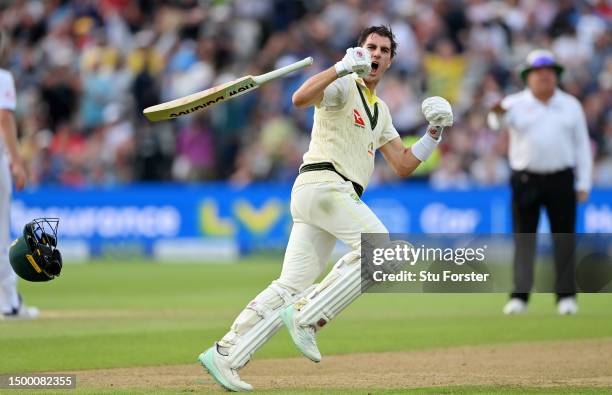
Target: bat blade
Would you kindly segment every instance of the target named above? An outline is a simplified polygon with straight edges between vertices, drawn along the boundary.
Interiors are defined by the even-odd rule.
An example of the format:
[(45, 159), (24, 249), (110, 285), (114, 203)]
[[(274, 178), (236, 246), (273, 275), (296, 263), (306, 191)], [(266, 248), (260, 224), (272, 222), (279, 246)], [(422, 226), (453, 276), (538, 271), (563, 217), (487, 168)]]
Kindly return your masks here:
[(146, 108), (143, 113), (147, 119), (153, 122), (171, 119), (213, 106), (214, 105), (228, 100), (255, 89), (260, 86), (255, 81), (252, 76), (246, 76), (239, 79), (231, 81), (221, 85), (167, 102)]
[(254, 90), (263, 84), (282, 77), (294, 71), (310, 66), (313, 62), (313, 58), (309, 57), (299, 61), (268, 73), (256, 76), (246, 76), (236, 80), (199, 92), (177, 99), (146, 108), (143, 113), (148, 120), (153, 121), (159, 121), (171, 119), (213, 106), (217, 104), (231, 99), (247, 92)]

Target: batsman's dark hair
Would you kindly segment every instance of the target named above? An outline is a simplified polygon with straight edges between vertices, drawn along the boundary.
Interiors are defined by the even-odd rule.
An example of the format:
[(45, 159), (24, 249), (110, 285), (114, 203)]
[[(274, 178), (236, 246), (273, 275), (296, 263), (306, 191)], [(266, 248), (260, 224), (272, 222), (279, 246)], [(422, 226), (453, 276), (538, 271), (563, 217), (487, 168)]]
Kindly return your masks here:
[(395, 37), (392, 31), (390, 25), (389, 27), (382, 25), (377, 26), (371, 26), (364, 29), (361, 33), (358, 39), (358, 45), (361, 46), (366, 41), (367, 37), (371, 34), (376, 34), (385, 37), (389, 38), (391, 43), (391, 58), (395, 57), (398, 44), (395, 40)]

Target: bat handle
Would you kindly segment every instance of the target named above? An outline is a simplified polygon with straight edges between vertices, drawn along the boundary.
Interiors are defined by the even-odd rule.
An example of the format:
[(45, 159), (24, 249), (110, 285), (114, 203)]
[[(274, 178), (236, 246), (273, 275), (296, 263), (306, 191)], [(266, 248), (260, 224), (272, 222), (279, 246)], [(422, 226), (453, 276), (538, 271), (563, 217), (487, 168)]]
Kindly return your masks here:
[(312, 65), (313, 61), (313, 57), (307, 57), (297, 62), (261, 75), (253, 77), (254, 81), (258, 84), (262, 84), (267, 82), (281, 77), (287, 74), (301, 69)]

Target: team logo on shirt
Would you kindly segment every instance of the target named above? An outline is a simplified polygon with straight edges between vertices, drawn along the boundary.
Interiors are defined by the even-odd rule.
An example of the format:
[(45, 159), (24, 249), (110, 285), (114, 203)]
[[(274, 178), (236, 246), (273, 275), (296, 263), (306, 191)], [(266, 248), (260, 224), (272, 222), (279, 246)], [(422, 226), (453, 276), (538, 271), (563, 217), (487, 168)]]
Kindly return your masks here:
[(358, 109), (353, 109), (354, 121), (354, 125), (363, 128), (365, 128), (365, 123), (361, 115), (357, 110)]

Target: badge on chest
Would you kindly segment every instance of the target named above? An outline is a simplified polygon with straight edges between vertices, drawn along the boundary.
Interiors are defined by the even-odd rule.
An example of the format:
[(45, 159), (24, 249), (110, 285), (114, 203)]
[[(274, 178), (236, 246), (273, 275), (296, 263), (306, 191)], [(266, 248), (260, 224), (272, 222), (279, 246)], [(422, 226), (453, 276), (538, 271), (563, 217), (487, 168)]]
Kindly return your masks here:
[(354, 123), (354, 125), (361, 128), (365, 128), (365, 123), (361, 115), (357, 109), (353, 109)]

